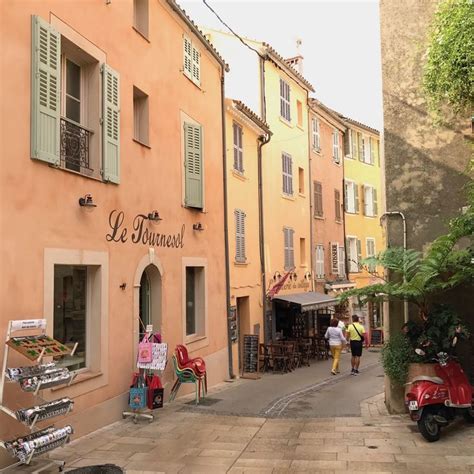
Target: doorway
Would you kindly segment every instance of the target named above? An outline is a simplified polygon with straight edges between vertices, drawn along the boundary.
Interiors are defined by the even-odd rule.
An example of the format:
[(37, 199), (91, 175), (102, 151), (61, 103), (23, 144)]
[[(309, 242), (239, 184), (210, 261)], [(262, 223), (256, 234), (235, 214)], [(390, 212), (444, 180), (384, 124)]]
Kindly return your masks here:
[(148, 265), (144, 270), (140, 279), (138, 312), (140, 320), (139, 323), (139, 340), (142, 338), (146, 330), (147, 325), (152, 325), (154, 333), (162, 331), (162, 310), (161, 306), (162, 292), (162, 285), (161, 276), (157, 268), (153, 265)]

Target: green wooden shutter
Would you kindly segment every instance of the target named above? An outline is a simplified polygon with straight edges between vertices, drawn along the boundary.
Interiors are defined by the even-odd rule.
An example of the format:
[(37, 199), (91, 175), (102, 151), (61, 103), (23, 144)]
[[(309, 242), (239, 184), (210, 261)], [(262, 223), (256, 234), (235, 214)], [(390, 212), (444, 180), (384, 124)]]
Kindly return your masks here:
[(203, 175), (202, 164), (202, 127), (198, 125), (194, 125), (189, 123), (184, 123), (185, 145), (185, 206), (202, 209), (203, 207), (203, 198), (202, 179)]
[(358, 138), (358, 157), (359, 161), (364, 161), (364, 148), (365, 142), (364, 138), (361, 133), (357, 132)]
[(58, 166), (60, 162), (60, 58), (61, 42), (60, 35), (53, 27), (38, 16), (32, 16), (32, 65), (31, 118), (31, 157)]
[(357, 183), (355, 183), (353, 184), (354, 188), (354, 204), (355, 210), (354, 208), (355, 213), (359, 213), (360, 209), (359, 204), (359, 187)]
[(363, 185), (361, 185), (361, 197), (360, 199), (361, 203), (362, 213), (365, 217), (366, 216), (368, 215), (366, 211), (366, 206), (365, 191), (366, 187)]
[(352, 151), (352, 158), (356, 159), (358, 154), (357, 135), (353, 130), (350, 130), (351, 137)]
[(351, 135), (350, 131), (348, 131), (344, 133), (343, 138), (344, 149), (344, 153), (342, 153), (342, 156), (346, 156), (351, 154)]
[(119, 74), (106, 64), (102, 65), (102, 84), (103, 108), (102, 112), (103, 116), (102, 130), (103, 146), (103, 180), (118, 184), (120, 180), (120, 93)]
[(357, 260), (358, 270), (360, 270), (360, 267), (362, 258), (361, 243), (360, 239), (358, 239), (356, 240), (357, 248)]
[(373, 216), (377, 216), (378, 214), (378, 207), (377, 194), (377, 190), (374, 188), (372, 188), (373, 206)]

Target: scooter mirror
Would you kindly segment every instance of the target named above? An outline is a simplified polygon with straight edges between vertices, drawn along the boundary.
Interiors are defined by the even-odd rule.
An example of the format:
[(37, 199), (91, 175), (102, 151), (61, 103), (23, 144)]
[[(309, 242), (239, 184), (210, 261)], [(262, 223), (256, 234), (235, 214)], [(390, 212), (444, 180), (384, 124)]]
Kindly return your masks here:
[(457, 336), (455, 336), (452, 341), (452, 345), (453, 347), (456, 346), (458, 340)]
[(420, 355), (421, 356), (427, 355), (426, 354), (422, 349), (418, 348), (415, 349), (416, 354)]

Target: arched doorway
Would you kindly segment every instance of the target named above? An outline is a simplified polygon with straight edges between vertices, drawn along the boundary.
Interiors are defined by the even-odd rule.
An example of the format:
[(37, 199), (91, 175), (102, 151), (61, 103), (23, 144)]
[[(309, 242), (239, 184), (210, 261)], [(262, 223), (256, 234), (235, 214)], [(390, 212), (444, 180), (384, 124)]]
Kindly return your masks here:
[(140, 279), (139, 292), (139, 306), (138, 311), (140, 320), (139, 339), (143, 336), (147, 326), (151, 324), (154, 332), (160, 332), (162, 324), (162, 306), (161, 302), (162, 298), (162, 284), (160, 272), (156, 266), (150, 263), (143, 271)]

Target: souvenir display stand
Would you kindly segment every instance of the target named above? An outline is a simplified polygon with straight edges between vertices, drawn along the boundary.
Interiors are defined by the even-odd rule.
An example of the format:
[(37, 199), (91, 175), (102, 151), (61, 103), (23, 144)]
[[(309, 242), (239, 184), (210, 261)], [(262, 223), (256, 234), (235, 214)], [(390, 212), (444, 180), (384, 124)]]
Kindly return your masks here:
[[(22, 465), (30, 465), (34, 458), (66, 444), (73, 432), (72, 427), (56, 428), (52, 425), (34, 432), (36, 423), (58, 416), (65, 415), (72, 409), (74, 403), (69, 397), (47, 402), (43, 400), (41, 404), (27, 408), (20, 408), (13, 410), (4, 404), (4, 391), (6, 383), (17, 383), (24, 392), (30, 392), (37, 398), (40, 390), (64, 384), (71, 385), (76, 373), (72, 373), (66, 368), (57, 366), (55, 362), (43, 362), (43, 358), (60, 357), (67, 355), (73, 356), (77, 346), (77, 342), (72, 350), (65, 345), (46, 335), (46, 319), (38, 319), (34, 320), (13, 320), (8, 323), (0, 383), (0, 410), (29, 428), (30, 433), (9, 441), (0, 441), (0, 446), (7, 450), (18, 461), (0, 471), (3, 472)], [(9, 352), (11, 348), (37, 364), (22, 367), (10, 368), (8, 364)], [(41, 472), (56, 466), (62, 471), (65, 465), (64, 461), (45, 458), (35, 460), (35, 472)]]
[(153, 389), (146, 384), (152, 379), (160, 380), (167, 364), (167, 343), (161, 343), (161, 336), (158, 334), (153, 335), (153, 325), (147, 325), (145, 333), (140, 333), (140, 335), (150, 339), (150, 346), (151, 354), (150, 361), (146, 362), (140, 361), (137, 353), (137, 368), (140, 371), (134, 374), (129, 396), (129, 404), (130, 410), (124, 411), (121, 416), (125, 419), (131, 417), (135, 424), (141, 419), (148, 420), (150, 423), (154, 421), (154, 416), (152, 410), (163, 406), (163, 389), (160, 382), (160, 387), (156, 387), (156, 391), (160, 393), (160, 401), (150, 400), (153, 396)]

